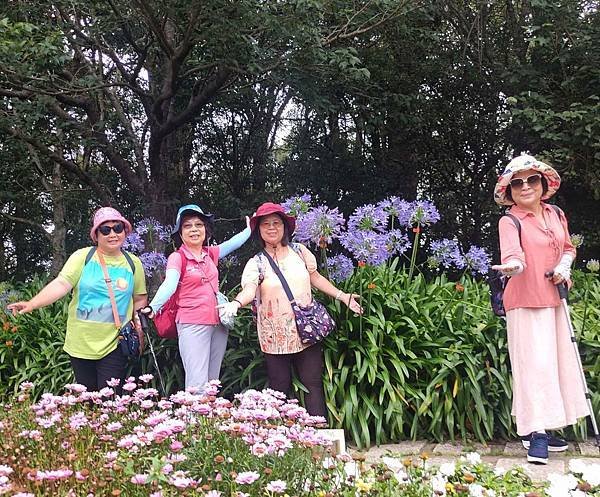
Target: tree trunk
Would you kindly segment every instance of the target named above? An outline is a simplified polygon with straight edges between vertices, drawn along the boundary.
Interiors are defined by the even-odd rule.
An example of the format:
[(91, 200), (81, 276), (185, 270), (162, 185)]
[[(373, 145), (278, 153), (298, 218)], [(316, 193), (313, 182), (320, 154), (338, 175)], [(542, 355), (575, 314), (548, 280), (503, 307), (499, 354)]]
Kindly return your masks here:
[(53, 167), (51, 185), (51, 194), (53, 209), (53, 218), (54, 230), (51, 237), (52, 253), (52, 264), (50, 270), (50, 277), (53, 278), (57, 275), (66, 261), (66, 210), (64, 192), (62, 188), (62, 172), (61, 167), (58, 163), (54, 163)]

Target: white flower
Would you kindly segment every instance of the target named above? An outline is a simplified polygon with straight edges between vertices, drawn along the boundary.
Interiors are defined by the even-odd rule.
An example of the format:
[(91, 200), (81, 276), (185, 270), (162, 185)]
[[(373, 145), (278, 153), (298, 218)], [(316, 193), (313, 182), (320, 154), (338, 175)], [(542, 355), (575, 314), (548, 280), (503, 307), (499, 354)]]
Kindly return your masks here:
[(439, 470), (440, 473), (445, 476), (453, 476), (455, 473), (456, 467), (454, 462), (448, 462), (440, 465)]
[(348, 477), (352, 477), (356, 479), (360, 477), (360, 472), (358, 464), (354, 461), (349, 461), (344, 464), (344, 471)]
[(572, 490), (570, 494), (571, 496), (572, 497), (586, 497), (587, 495), (587, 493), (577, 489), (576, 490)]
[(583, 460), (579, 459), (571, 459), (569, 462), (569, 471), (573, 473), (575, 473), (582, 474), (586, 468), (586, 464)]
[(403, 465), (401, 461), (398, 459), (390, 457), (384, 457), (383, 456), (382, 461), (391, 471), (396, 472), (403, 469)]
[(564, 475), (553, 473), (548, 476), (548, 481), (550, 482), (550, 486), (547, 490), (548, 495), (551, 497), (570, 497), (570, 490), (576, 489), (578, 482), (577, 480), (572, 474)]
[(439, 495), (444, 496), (446, 495), (446, 478), (439, 474), (435, 474), (431, 479), (431, 484), (433, 492)]
[(485, 491), (485, 495), (488, 497), (496, 497), (496, 491), (492, 489), (486, 489)]
[(481, 456), (476, 452), (471, 452), (467, 454), (466, 453), (465, 457), (468, 462), (472, 465), (475, 465), (481, 462)]
[(493, 469), (495, 476), (502, 477), (506, 473), (506, 469), (500, 466), (496, 467)]
[(473, 483), (469, 485), (469, 495), (472, 497), (483, 497), (484, 493), (484, 487), (478, 484)]
[(586, 466), (582, 474), (582, 479), (588, 483), (593, 486), (600, 486), (600, 464), (594, 463)]

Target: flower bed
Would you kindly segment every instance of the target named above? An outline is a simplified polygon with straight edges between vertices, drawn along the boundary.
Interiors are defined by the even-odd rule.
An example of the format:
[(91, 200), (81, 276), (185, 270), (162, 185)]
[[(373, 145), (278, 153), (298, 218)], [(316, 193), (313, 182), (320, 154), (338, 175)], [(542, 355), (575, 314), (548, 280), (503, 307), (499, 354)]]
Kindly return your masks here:
[(124, 394), (116, 397), (117, 382), (99, 392), (88, 392), (79, 384), (68, 385), (63, 395), (44, 394), (39, 402), (33, 404), (29, 397), (30, 384), (23, 384), (19, 395), (11, 405), (5, 405), (0, 417), (0, 494), (24, 497), (40, 495), (83, 496), (144, 496), (203, 495), (208, 497), (339, 496), (354, 497), (362, 495), (401, 496), (467, 495), (474, 497), (510, 495), (569, 496), (600, 495), (600, 468), (578, 462), (572, 469), (575, 474), (553, 478), (548, 489), (538, 487), (520, 470), (498, 471), (483, 463), (477, 453), (470, 454), (455, 463), (429, 468), (426, 456), (415, 460), (386, 458), (383, 465), (366, 468), (346, 455), (333, 457), (329, 449), (331, 443), (315, 428), (324, 420), (310, 416), (294, 401), (286, 400), (279, 392), (250, 390), (237, 396), (233, 403), (217, 396), (218, 383), (210, 383), (202, 396), (180, 391), (166, 399), (159, 399), (156, 390), (147, 387), (151, 375), (144, 375), (137, 381), (130, 377), (123, 386)]

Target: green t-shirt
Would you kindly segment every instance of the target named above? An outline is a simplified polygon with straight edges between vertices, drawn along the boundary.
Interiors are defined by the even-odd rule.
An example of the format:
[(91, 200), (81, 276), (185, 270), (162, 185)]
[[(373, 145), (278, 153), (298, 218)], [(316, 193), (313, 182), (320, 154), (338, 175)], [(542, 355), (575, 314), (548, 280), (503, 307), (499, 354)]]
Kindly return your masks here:
[[(73, 287), (72, 297), (69, 308), (64, 349), (69, 355), (77, 358), (97, 360), (103, 358), (118, 346), (118, 331), (115, 324), (109, 295), (100, 263), (96, 252), (86, 265), (85, 260), (91, 248), (87, 247), (78, 250), (70, 256), (60, 273)], [(133, 316), (133, 295), (142, 295), (147, 293), (143, 267), (140, 260), (135, 255), (131, 255), (135, 269), (135, 275), (123, 254), (116, 256), (104, 256), (114, 293), (118, 312), (123, 325)]]

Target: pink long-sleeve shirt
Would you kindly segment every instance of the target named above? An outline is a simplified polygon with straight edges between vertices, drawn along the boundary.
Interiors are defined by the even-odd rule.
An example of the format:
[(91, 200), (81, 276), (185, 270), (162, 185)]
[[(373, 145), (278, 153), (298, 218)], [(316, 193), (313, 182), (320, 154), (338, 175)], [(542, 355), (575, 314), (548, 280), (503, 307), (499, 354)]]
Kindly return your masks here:
[(514, 222), (508, 216), (503, 216), (499, 222), (499, 232), (502, 264), (507, 263), (512, 260), (519, 260), (525, 268), (523, 272), (510, 278), (506, 287), (503, 298), (505, 309), (553, 307), (560, 305), (560, 301), (556, 287), (549, 279), (545, 277), (545, 273), (553, 270), (560, 261), (563, 254), (568, 253), (575, 257), (576, 251), (570, 240), (567, 221), (563, 213), (559, 214), (549, 205), (542, 202), (543, 213), (547, 228), (538, 221), (533, 213), (527, 211), (515, 205), (511, 207), (510, 213), (518, 218), (521, 224), (521, 239), (519, 243), (519, 234)]

